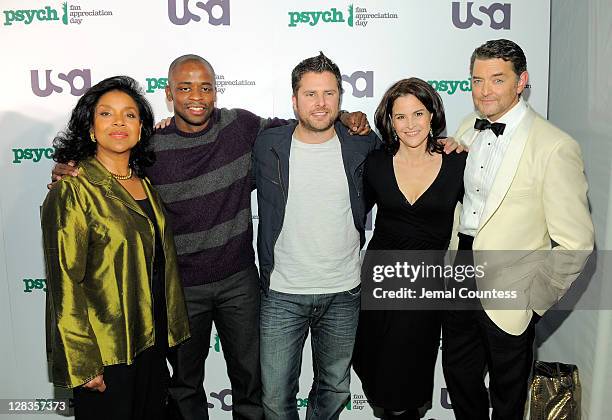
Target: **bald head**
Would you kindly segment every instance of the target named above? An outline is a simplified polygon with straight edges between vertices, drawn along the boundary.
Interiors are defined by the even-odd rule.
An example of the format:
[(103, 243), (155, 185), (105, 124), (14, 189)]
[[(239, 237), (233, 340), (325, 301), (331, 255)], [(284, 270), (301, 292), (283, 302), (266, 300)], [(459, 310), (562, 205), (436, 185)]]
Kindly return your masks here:
[(168, 80), (172, 82), (172, 75), (175, 69), (183, 64), (188, 63), (193, 63), (191, 62), (199, 63), (206, 67), (209, 70), (213, 77), (215, 76), (214, 70), (211, 64), (205, 59), (198, 55), (192, 54), (188, 54), (178, 57), (170, 64), (168, 72)]
[(165, 89), (167, 100), (173, 103), (176, 127), (182, 132), (198, 132), (206, 128), (215, 107), (216, 97), (216, 83), (213, 69), (209, 62), (197, 55), (185, 55), (174, 60), (169, 69), (169, 82)]

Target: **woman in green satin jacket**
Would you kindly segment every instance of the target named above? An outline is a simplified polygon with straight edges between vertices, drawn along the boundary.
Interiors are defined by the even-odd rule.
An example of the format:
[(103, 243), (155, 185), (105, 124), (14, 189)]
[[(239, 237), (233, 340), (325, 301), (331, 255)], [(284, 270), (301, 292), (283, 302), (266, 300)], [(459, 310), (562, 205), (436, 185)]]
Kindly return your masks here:
[(74, 108), (67, 131), (56, 136), (54, 160), (58, 162), (78, 161), (78, 176), (63, 178), (49, 193), (42, 207), (42, 223), (48, 284), (48, 308), (51, 321), (47, 331), (51, 354), (52, 380), (58, 386), (74, 388), (76, 417), (83, 419), (103, 418), (116, 420), (162, 418), (168, 382), (168, 372), (165, 358), (168, 348), (177, 345), (189, 337), (189, 325), (178, 272), (174, 244), (159, 197), (143, 174), (143, 168), (151, 164), (154, 157), (147, 149), (153, 130), (153, 114), (137, 83), (129, 77), (119, 76), (104, 80), (88, 90)]

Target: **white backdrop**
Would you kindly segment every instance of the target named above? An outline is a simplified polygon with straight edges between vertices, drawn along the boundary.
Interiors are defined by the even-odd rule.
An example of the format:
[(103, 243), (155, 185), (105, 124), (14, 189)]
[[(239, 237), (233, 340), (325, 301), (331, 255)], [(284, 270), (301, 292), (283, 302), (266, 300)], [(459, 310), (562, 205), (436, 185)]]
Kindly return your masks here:
[[(469, 77), (469, 58), (474, 48), (489, 39), (510, 38), (522, 46), (527, 54), (531, 86), (526, 95), (531, 105), (542, 114), (547, 114), (550, 19), (550, 0), (532, 2), (509, 0), (504, 2), (439, 0), (432, 2), (397, 0), (330, 1), (164, 0), (145, 2), (106, 0), (59, 1), (3, 0), (0, 5), (3, 89), (0, 98), (0, 169), (0, 338), (0, 399), (47, 398), (66, 395), (52, 387), (48, 380), (44, 341), (44, 273), (38, 212), (45, 195), (51, 167), (51, 139), (64, 127), (77, 100), (86, 88), (109, 75), (126, 74), (140, 81), (159, 119), (172, 113), (163, 93), (168, 64), (177, 56), (193, 52), (210, 60), (218, 75), (218, 107), (242, 107), (263, 116), (292, 117), (290, 71), (300, 61), (322, 50), (338, 64), (345, 78), (342, 109), (364, 111), (372, 122), (374, 110), (386, 88), (397, 79), (414, 76), (427, 80), (440, 91), (446, 107), (448, 132), (453, 133), (462, 117), (472, 110)], [(230, 419), (231, 399), (221, 348), (213, 335), (205, 385), (213, 419)], [(432, 409), (426, 414), (428, 419), (452, 419), (439, 365)], [(353, 374), (352, 397), (344, 418), (373, 418), (363, 396), (358, 379)], [(304, 414), (312, 373), (307, 344), (298, 402)]]
[[(591, 0), (587, 2), (576, 0), (551, 0), (551, 39), (549, 117), (552, 122), (572, 135), (580, 144), (583, 152), (586, 174), (589, 184), (589, 198), (595, 230), (597, 249), (607, 251), (598, 255), (607, 255), (612, 246), (612, 120), (612, 80), (609, 75), (612, 64), (612, 5), (609, 0)], [(612, 419), (611, 388), (612, 384), (612, 313), (609, 303), (601, 304), (602, 310), (574, 311), (563, 316), (562, 324), (555, 316), (546, 316), (539, 325), (539, 335), (547, 338), (539, 348), (539, 356), (546, 360), (556, 360), (579, 365), (582, 387), (582, 407), (583, 419)], [(601, 296), (602, 303), (612, 296), (611, 268), (607, 258), (599, 258), (595, 269), (605, 281)]]

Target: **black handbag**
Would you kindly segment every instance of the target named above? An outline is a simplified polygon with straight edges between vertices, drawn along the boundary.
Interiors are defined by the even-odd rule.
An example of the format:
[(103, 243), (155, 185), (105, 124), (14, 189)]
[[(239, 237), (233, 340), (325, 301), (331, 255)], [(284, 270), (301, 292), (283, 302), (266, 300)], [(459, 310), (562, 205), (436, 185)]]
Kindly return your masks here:
[(578, 369), (576, 365), (552, 362), (535, 361), (534, 372), (531, 387), (530, 420), (581, 420), (581, 389)]

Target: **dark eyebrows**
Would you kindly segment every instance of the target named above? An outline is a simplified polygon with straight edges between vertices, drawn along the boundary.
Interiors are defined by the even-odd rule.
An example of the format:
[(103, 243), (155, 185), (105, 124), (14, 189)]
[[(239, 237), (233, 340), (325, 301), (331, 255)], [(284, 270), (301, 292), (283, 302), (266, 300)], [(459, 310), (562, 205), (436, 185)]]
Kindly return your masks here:
[(178, 85), (187, 85), (200, 84), (204, 85), (213, 86), (213, 84), (212, 83), (207, 81), (202, 83), (189, 81), (180, 81), (175, 83)]
[[(426, 107), (422, 107), (422, 108), (417, 109), (411, 112), (414, 113), (419, 112), (426, 111)], [(407, 115), (403, 112), (395, 112), (397, 113), (392, 112), (391, 115)]]
[[(338, 90), (336, 89), (326, 89), (328, 90), (323, 90), (323, 93), (338, 93)], [(317, 91), (317, 89), (312, 89), (306, 90), (306, 89), (301, 92), (303, 93), (316, 93)]]
[[(507, 77), (507, 74), (506, 74), (502, 72), (498, 72), (490, 76), (492, 78), (497, 78), (501, 76), (502, 77)], [(471, 79), (474, 80), (484, 80), (485, 78), (484, 76), (480, 76), (472, 75)]]
[[(113, 110), (115, 110), (115, 108), (113, 106), (102, 103), (98, 103), (100, 104), (97, 104), (95, 109), (101, 108), (105, 108)], [(139, 110), (137, 106), (129, 106), (122, 108), (122, 111), (126, 110), (130, 110), (139, 111)]]

